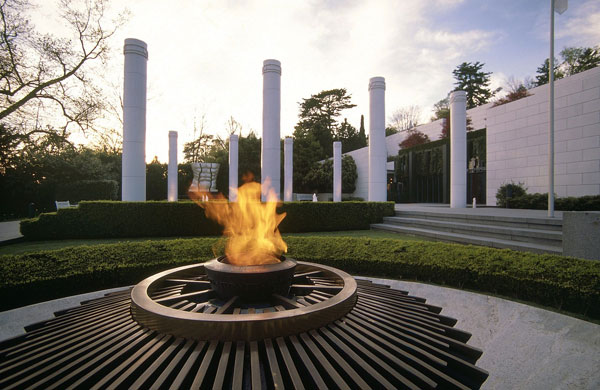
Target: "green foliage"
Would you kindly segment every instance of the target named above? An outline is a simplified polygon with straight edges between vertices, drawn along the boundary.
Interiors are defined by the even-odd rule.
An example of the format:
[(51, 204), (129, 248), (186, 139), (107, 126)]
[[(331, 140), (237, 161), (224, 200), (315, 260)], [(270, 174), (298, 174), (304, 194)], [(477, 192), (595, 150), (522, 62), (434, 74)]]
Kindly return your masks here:
[[(536, 83), (535, 81), (536, 86), (540, 86), (549, 83), (549, 59), (547, 58), (541, 66), (537, 68)], [(562, 78), (565, 76), (561, 69), (559, 68), (559, 64), (556, 58), (554, 60), (555, 67), (554, 65), (554, 79), (557, 80)]]
[(499, 187), (496, 194), (496, 205), (499, 207), (507, 207), (507, 199), (510, 205), (514, 200), (514, 198), (522, 196), (526, 194), (526, 188), (523, 183), (515, 183), (511, 181), (511, 183), (506, 183)]
[[(288, 248), (287, 256), (300, 260), (334, 266), (352, 274), (427, 282), (501, 295), (575, 313), (584, 314), (591, 318), (600, 318), (600, 262), (553, 255), (541, 255), (524, 252), (437, 242), (420, 242), (384, 239), (330, 237), (285, 237)], [(134, 284), (159, 271), (186, 264), (202, 262), (221, 254), (223, 242), (216, 238), (199, 238), (183, 240), (136, 242), (76, 247), (18, 255), (7, 255), (0, 257), (0, 293), (3, 297), (0, 310), (58, 297), (107, 288)]]
[(299, 138), (304, 137), (310, 134), (320, 145), (322, 154), (318, 160), (332, 157), (332, 144), (334, 137), (343, 141), (340, 133), (350, 131), (347, 125), (344, 130), (337, 120), (343, 110), (355, 107), (356, 105), (351, 103), (351, 97), (344, 88), (335, 89), (322, 91), (299, 103), (300, 107), (299, 117), (299, 121), (295, 128), (294, 137)]
[[(600, 46), (594, 47), (565, 47), (560, 53), (562, 61), (559, 62), (555, 57), (554, 61), (554, 79), (556, 80), (591, 69), (600, 65)], [(547, 84), (549, 81), (549, 60), (547, 57), (541, 66), (537, 68), (536, 82), (536, 86)]]
[[(532, 209), (543, 210), (548, 209), (548, 193), (539, 193), (529, 194), (526, 192), (527, 188), (521, 183), (516, 184), (512, 182), (503, 185), (499, 188), (496, 194), (496, 203), (498, 207), (504, 207), (516, 209)], [(555, 210), (570, 211), (600, 211), (600, 195), (589, 195), (591, 196), (573, 197), (555, 197), (554, 206)]]
[(562, 67), (566, 76), (573, 75), (593, 68), (600, 65), (600, 47), (566, 47), (559, 53), (563, 59)]
[(456, 91), (461, 90), (467, 92), (467, 110), (486, 103), (493, 97), (496, 92), (489, 89), (490, 79), (491, 72), (483, 72), (482, 69), (485, 64), (478, 62), (475, 63), (465, 62), (457, 66), (453, 73), (455, 79)]
[[(527, 194), (527, 187), (522, 183), (511, 183), (501, 185), (496, 194), (496, 205), (499, 207), (506, 207), (514, 209), (544, 210), (548, 209), (548, 193), (541, 194), (539, 193), (531, 194)], [(589, 195), (585, 196), (577, 197), (571, 196), (562, 198), (554, 197), (554, 209), (566, 211), (600, 211), (600, 195)]]
[(59, 139), (51, 135), (39, 139), (34, 143), (12, 155), (8, 164), (0, 170), (0, 218), (10, 218), (23, 217), (27, 215), (27, 207), (29, 203), (34, 203), (39, 211), (51, 211), (55, 210), (54, 200), (58, 200), (56, 192), (69, 183), (79, 182), (89, 180), (111, 180), (121, 184), (121, 154), (83, 147), (75, 148), (63, 139)]
[[(556, 197), (554, 205), (555, 210), (570, 211), (600, 211), (600, 195), (593, 196), (571, 197)], [(516, 209), (533, 209), (544, 210), (548, 209), (548, 193), (535, 193), (533, 194), (526, 194), (516, 197), (508, 202), (508, 207)]]
[(56, 200), (67, 200), (73, 203), (77, 203), (83, 200), (115, 200), (119, 199), (119, 185), (117, 181), (113, 180), (83, 180), (79, 181), (63, 183), (56, 186)]
[(349, 124), (346, 118), (340, 125), (335, 135), (335, 141), (342, 141), (342, 153), (346, 153), (367, 146), (366, 142), (366, 138), (364, 128), (364, 118), (361, 122), (363, 126), (360, 132), (356, 130), (356, 128)]
[[(315, 164), (305, 177), (305, 180), (309, 187), (313, 189), (311, 192), (317, 192), (322, 193), (333, 192), (333, 160), (329, 159), (320, 164)], [(347, 154), (342, 157), (342, 193), (352, 193), (356, 190), (357, 168), (353, 158)]]
[[(38, 218), (21, 221), (21, 233), (29, 240), (80, 238), (147, 237), (202, 236), (222, 235), (222, 227), (205, 217), (204, 210), (193, 202), (118, 202), (103, 201), (99, 202), (81, 202), (78, 208), (68, 209), (61, 209), (54, 213), (41, 214)], [(288, 214), (280, 226), (281, 232), (300, 232), (368, 229), (370, 223), (380, 222), (384, 216), (393, 215), (393, 203), (383, 202), (343, 202), (338, 203), (316, 202), (286, 202), (278, 209)]]

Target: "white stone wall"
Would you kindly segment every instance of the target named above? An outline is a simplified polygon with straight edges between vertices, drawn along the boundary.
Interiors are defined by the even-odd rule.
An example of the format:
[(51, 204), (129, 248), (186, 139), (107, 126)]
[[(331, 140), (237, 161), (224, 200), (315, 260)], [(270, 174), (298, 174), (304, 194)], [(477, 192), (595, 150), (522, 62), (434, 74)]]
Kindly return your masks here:
[[(491, 103), (467, 110), (473, 129), (487, 128), (487, 205), (495, 205), (495, 195), (501, 184), (509, 182), (523, 182), (527, 187), (529, 193), (547, 193), (548, 181), (548, 85), (529, 90), (532, 96), (494, 108)], [(558, 196), (600, 195), (600, 66), (555, 82), (555, 191)], [(368, 199), (368, 147), (347, 153), (356, 161), (358, 177), (354, 196)], [(439, 120), (416, 127), (433, 141), (439, 139), (442, 123)], [(400, 143), (406, 135), (402, 132), (386, 137), (387, 156), (395, 156), (398, 152)]]
[[(549, 129), (548, 106), (548, 84), (531, 90), (532, 96), (487, 110), (487, 205), (495, 205), (495, 194), (501, 185), (508, 182), (524, 183), (530, 193), (543, 193), (548, 191), (548, 133)], [(555, 82), (555, 192), (559, 197), (570, 196), (596, 195), (600, 194), (600, 66)]]

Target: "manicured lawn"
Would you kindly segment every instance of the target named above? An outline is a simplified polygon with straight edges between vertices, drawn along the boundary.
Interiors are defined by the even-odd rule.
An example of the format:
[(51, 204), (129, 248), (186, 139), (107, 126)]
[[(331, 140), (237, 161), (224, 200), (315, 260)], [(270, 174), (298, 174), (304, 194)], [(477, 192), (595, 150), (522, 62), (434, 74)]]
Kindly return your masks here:
[[(0, 247), (0, 255), (11, 255), (20, 254), (45, 250), (51, 250), (84, 245), (88, 245), (109, 244), (123, 242), (158, 241), (170, 240), (178, 238), (185, 239), (195, 238), (193, 237), (149, 237), (147, 238), (125, 238), (103, 239), (77, 239), (59, 240), (37, 241), (24, 241)], [(328, 237), (332, 236), (341, 237), (388, 238), (409, 241), (426, 241), (422, 238), (406, 235), (374, 230), (359, 230), (357, 231), (310, 232), (308, 233), (294, 233), (284, 234), (283, 237), (288, 237), (299, 236)]]

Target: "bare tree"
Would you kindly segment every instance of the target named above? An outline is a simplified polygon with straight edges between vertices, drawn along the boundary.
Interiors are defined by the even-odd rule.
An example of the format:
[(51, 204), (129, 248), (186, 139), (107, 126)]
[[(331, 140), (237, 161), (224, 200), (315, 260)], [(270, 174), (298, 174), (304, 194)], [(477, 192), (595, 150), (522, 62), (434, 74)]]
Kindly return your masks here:
[[(27, 19), (27, 14), (32, 8), (28, 0), (0, 0), (0, 21), (2, 29), (0, 33), (0, 120), (19, 130), (26, 137), (31, 137), (38, 133), (52, 133), (67, 137), (71, 127), (84, 131), (94, 128), (94, 123), (107, 107), (101, 89), (93, 83), (91, 63), (99, 62), (106, 65), (108, 51), (108, 40), (123, 22), (123, 16), (112, 22), (106, 21), (107, 0), (60, 0), (59, 5), (61, 22), (73, 34), (71, 38), (56, 37), (49, 34), (39, 34)], [(62, 117), (58, 124), (52, 122)]]
[(389, 126), (399, 131), (407, 130), (416, 127), (419, 123), (421, 112), (420, 107), (414, 105), (412, 106), (402, 107), (396, 110), (391, 116), (389, 120)]

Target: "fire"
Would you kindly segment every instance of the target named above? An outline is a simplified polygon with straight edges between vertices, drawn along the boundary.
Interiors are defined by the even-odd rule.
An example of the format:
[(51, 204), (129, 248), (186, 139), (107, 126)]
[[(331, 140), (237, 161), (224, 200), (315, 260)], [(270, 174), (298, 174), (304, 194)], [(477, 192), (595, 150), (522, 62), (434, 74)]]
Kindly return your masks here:
[(280, 234), (278, 226), (286, 214), (277, 214), (276, 209), (278, 202), (275, 192), (270, 188), (268, 178), (265, 183), (267, 202), (261, 203), (261, 183), (252, 182), (245, 178), (246, 183), (238, 189), (237, 202), (229, 202), (220, 194), (215, 197), (206, 192), (200, 191), (190, 191), (190, 197), (205, 210), (205, 215), (224, 226), (224, 235), (228, 238), (225, 250), (226, 255), (230, 264), (241, 266), (278, 263), (280, 255), (287, 251), (287, 246)]

